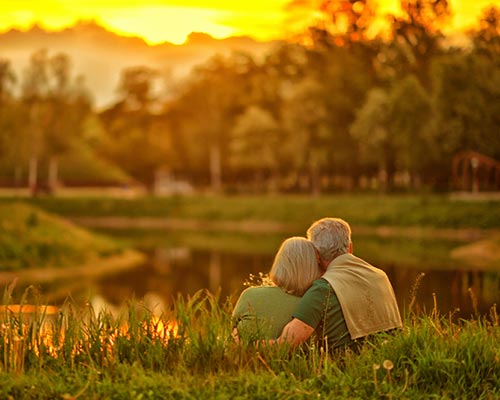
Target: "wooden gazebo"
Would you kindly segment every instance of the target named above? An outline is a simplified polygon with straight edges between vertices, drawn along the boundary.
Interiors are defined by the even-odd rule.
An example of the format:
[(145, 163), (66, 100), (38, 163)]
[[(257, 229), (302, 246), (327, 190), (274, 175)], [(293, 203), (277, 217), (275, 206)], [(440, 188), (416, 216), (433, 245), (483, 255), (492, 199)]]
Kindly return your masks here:
[(484, 191), (493, 191), (500, 190), (500, 162), (494, 159), (474, 151), (464, 151), (455, 155), (452, 162), (452, 180), (454, 188), (458, 190), (475, 192)]

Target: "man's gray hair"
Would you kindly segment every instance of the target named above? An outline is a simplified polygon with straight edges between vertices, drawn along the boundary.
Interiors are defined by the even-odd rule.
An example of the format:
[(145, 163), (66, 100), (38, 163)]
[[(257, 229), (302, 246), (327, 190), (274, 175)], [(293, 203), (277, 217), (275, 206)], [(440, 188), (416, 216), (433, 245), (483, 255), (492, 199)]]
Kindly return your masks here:
[(313, 223), (307, 231), (307, 238), (311, 241), (318, 251), (322, 259), (328, 262), (341, 255), (349, 253), (349, 250), (351, 242), (351, 228), (347, 222), (339, 218), (323, 218)]

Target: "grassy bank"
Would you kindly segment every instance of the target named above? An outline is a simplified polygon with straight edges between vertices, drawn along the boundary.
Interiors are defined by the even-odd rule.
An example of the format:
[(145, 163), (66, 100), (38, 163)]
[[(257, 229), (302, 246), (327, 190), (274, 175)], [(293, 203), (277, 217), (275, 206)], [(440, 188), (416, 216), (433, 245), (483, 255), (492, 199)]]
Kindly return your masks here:
[[(74, 217), (145, 217), (208, 221), (273, 221), (302, 229), (318, 218), (326, 216), (338, 216), (347, 220), (354, 226), (378, 227), (382, 226), (446, 228), (478, 228), (485, 229), (500, 228), (500, 201), (490, 200), (465, 201), (453, 200), (444, 195), (391, 195), (360, 194), (329, 196), (315, 198), (304, 196), (196, 196), (163, 198), (143, 197), (134, 199), (103, 197), (42, 198), (25, 200), (46, 210), (60, 215)], [(13, 199), (3, 198), (0, 202), (9, 202)]]
[(93, 234), (86, 230), (76, 226), (61, 218), (30, 205), (19, 203), (0, 203), (0, 271), (15, 271), (28, 268), (77, 266), (121, 253), (124, 249), (122, 245), (115, 241), (100, 235)]
[(498, 398), (500, 394), (500, 329), (498, 317), (494, 309), (488, 319), (475, 320), (452, 323), (446, 316), (410, 314), (406, 316), (404, 330), (393, 335), (380, 334), (364, 344), (359, 355), (349, 353), (332, 355), (311, 345), (293, 352), (283, 349), (255, 348), (249, 344), (238, 346), (230, 338), (230, 315), (232, 300), (223, 304), (216, 298), (200, 292), (191, 299), (178, 298), (170, 310), (157, 317), (139, 304), (131, 304), (123, 314), (115, 316), (105, 312), (96, 314), (92, 309), (78, 309), (68, 304), (53, 316), (34, 311), (28, 318), (16, 311), (1, 313), (0, 338), (0, 397), (22, 399), (87, 398), (130, 399), (194, 399), (203, 398), (232, 399), (236, 398), (287, 399), (334, 398), (338, 399), (401, 398), (415, 399), (428, 398)]

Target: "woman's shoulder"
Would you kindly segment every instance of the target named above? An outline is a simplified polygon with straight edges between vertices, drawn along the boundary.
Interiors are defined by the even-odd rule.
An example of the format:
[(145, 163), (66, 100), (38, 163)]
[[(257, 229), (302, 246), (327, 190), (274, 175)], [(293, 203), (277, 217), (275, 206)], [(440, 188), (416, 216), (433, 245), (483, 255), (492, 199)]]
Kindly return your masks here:
[(275, 286), (251, 286), (242, 291), (242, 295), (257, 294), (272, 293), (282, 291), (279, 287)]
[(284, 290), (277, 286), (253, 286), (245, 289), (240, 295), (240, 299), (246, 299), (250, 298), (254, 299), (261, 298), (267, 299), (286, 298), (296, 298), (297, 296), (292, 295), (285, 292)]

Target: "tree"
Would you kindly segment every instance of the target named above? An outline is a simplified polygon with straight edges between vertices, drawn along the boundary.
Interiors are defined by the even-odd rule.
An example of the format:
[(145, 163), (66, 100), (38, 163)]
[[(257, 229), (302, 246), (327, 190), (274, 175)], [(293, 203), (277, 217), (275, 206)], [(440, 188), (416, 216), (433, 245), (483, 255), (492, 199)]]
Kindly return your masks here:
[(144, 66), (137, 66), (125, 69), (122, 73), (121, 79), (119, 84), (118, 91), (121, 95), (124, 106), (127, 110), (139, 110), (143, 112), (150, 112), (155, 99), (153, 93), (155, 85), (155, 80), (160, 76), (157, 70)]
[(428, 154), (432, 151), (433, 143), (433, 138), (431, 134), (431, 127), (433, 120), (433, 114), (431, 98), (414, 75), (410, 75), (395, 83), (391, 91), (389, 111), (389, 128), (397, 139), (399, 146), (397, 150), (397, 164), (399, 169), (409, 171), (413, 179), (414, 184), (420, 182), (429, 171)]
[(431, 84), (430, 74), (431, 62), (437, 56), (443, 53), (443, 49), (441, 43), (443, 36), (441, 29), (448, 22), (451, 12), (448, 0), (400, 0), (403, 16), (390, 16), (392, 39), (388, 45), (384, 47), (379, 57), (385, 69), (384, 73), (390, 77), (400, 79), (407, 74), (414, 74), (424, 88), (429, 89)]
[(30, 145), (29, 151), (30, 155), (28, 183), (32, 194), (36, 195), (39, 190), (38, 173), (40, 157), (43, 156), (45, 149), (44, 132), (47, 125), (47, 107), (45, 101), (48, 95), (49, 90), (48, 65), (48, 54), (46, 50), (42, 49), (32, 54), (29, 65), (24, 72), (24, 79), (22, 85), (22, 92), (21, 99), (26, 108), (28, 119), (27, 129), (24, 133), (28, 138)]
[(48, 113), (47, 131), (45, 133), (45, 139), (47, 146), (47, 154), (49, 158), (48, 186), (52, 192), (58, 186), (58, 158), (69, 151), (77, 140), (82, 137), (85, 123), (91, 112), (91, 99), (85, 87), (83, 77), (77, 77), (72, 82), (71, 69), (71, 61), (67, 55), (60, 53), (52, 57), (49, 61), (49, 70), (51, 81), (50, 92), (47, 97)]
[(4, 168), (11, 164), (17, 164), (14, 176), (14, 180), (16, 184), (20, 182), (21, 168), (20, 160), (26, 159), (26, 154), (27, 143), (23, 140), (22, 129), (23, 114), (19, 102), (14, 98), (13, 93), (17, 79), (11, 67), (9, 60), (0, 60), (0, 159), (0, 163)]
[(473, 40), (474, 48), (476, 53), (489, 57), (489, 58), (498, 60), (500, 56), (500, 9), (493, 6), (484, 10), (482, 16), (480, 17), (478, 29), (472, 31), (470, 34)]
[(358, 111), (356, 119), (351, 128), (351, 134), (359, 141), (361, 158), (367, 162), (378, 164), (379, 169), (386, 177), (386, 188), (391, 191), (394, 187), (394, 177), (398, 170), (409, 170), (415, 172), (420, 170), (422, 157), (427, 151), (428, 140), (425, 133), (429, 128), (431, 112), (430, 101), (426, 93), (414, 76), (410, 75), (389, 90), (377, 88), (371, 90), (363, 107)]
[(171, 141), (171, 133), (162, 113), (161, 106), (154, 93), (156, 80), (159, 76), (156, 70), (143, 66), (137, 66), (123, 70), (117, 91), (121, 94), (120, 100), (111, 107), (101, 112), (100, 119), (107, 134), (100, 144), (100, 151), (103, 156), (115, 163), (131, 176), (145, 185), (150, 191), (154, 187), (157, 171), (161, 168), (169, 165), (172, 152)]
[(12, 98), (13, 88), (17, 80), (15, 74), (12, 69), (10, 61), (6, 59), (0, 59), (0, 104), (4, 104), (4, 102)]
[(209, 180), (212, 191), (219, 193), (222, 189), (222, 171), (227, 167), (229, 156), (229, 135), (237, 117), (244, 109), (248, 95), (244, 88), (249, 84), (244, 78), (247, 72), (246, 68), (248, 57), (241, 58), (236, 55), (225, 57), (217, 55), (196, 68), (186, 82), (177, 102), (178, 110), (182, 109), (185, 117), (193, 119), (192, 123), (183, 125), (187, 128), (186, 134), (189, 138), (193, 161), (197, 165), (202, 165), (201, 170), (209, 172)]
[[(71, 61), (68, 56), (62, 53), (49, 57), (47, 50), (39, 50), (32, 55), (28, 66), (25, 70), (21, 93), (21, 101), (25, 108), (28, 119), (25, 132), (26, 142), (30, 143), (29, 184), (33, 194), (37, 194), (42, 186), (49, 191), (54, 191), (58, 178), (57, 158), (68, 151), (76, 140), (79, 140), (85, 125), (85, 121), (91, 111), (91, 100), (84, 86), (82, 78), (78, 77), (74, 82), (71, 73)], [(46, 170), (41, 169), (46, 165)]]
[(372, 27), (376, 16), (376, 3), (372, 0), (293, 0), (286, 5), (289, 10), (299, 9), (313, 13), (319, 16), (313, 26), (310, 27), (309, 38), (313, 43), (326, 45), (331, 44), (338, 46), (348, 45), (358, 42), (368, 42)]
[(270, 112), (257, 106), (250, 106), (237, 119), (231, 133), (231, 143), (230, 150), (232, 165), (242, 171), (249, 170), (255, 173), (257, 178), (257, 184), (260, 184), (266, 174), (270, 176), (269, 189), (275, 191), (278, 185), (278, 175), (280, 163), (280, 145), (283, 141), (283, 135), (279, 125)]
[[(478, 55), (475, 51), (471, 54), (450, 56), (437, 62), (434, 69), (434, 82), (435, 89), (434, 102), (437, 115), (434, 127), (435, 147), (434, 159), (442, 161), (439, 170), (449, 175), (452, 157), (460, 151), (475, 151), (496, 159), (500, 159), (500, 137), (497, 130), (500, 125), (500, 66), (497, 55), (496, 59), (486, 55), (480, 50)], [(446, 182), (445, 177), (441, 177), (441, 182)]]
[(327, 111), (325, 101), (326, 94), (322, 85), (311, 77), (304, 80), (293, 89), (287, 102), (284, 118), (289, 137), (284, 145), (288, 151), (295, 170), (307, 172), (309, 179), (309, 189), (313, 195), (319, 195), (321, 190), (321, 171), (325, 165), (327, 154), (331, 149), (327, 146), (329, 135), (327, 124)]

